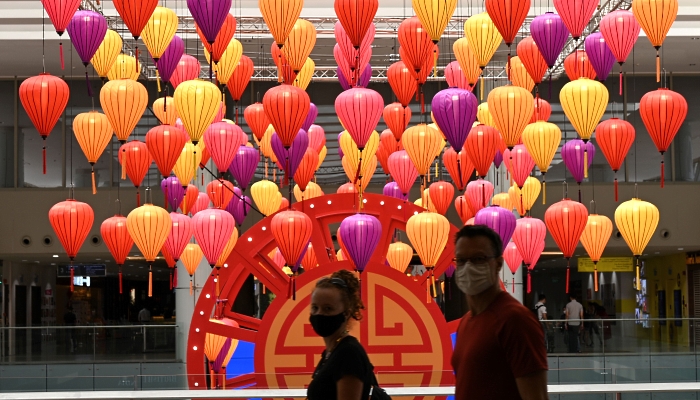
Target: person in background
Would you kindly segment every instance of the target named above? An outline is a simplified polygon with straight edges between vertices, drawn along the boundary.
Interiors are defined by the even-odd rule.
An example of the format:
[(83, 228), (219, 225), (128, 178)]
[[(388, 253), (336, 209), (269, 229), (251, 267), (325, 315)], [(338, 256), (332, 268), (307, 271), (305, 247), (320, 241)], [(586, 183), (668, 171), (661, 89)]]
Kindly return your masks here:
[(455, 400), (520, 400), (538, 400), (547, 399), (547, 374), (548, 366), (543, 332), (534, 314), (501, 288), (499, 275), (503, 265), (503, 244), (498, 234), (483, 224), (463, 227), (456, 236), (454, 264), (457, 268), (454, 277), (457, 287), (466, 294), (470, 310), (462, 319), (458, 328), (452, 362), (456, 380)]
[(570, 301), (566, 306), (566, 327), (568, 334), (568, 353), (580, 353), (579, 344), (579, 332), (584, 329), (582, 323), (583, 317), (583, 306), (576, 301), (576, 297), (573, 293), (569, 295)]
[(538, 296), (538, 301), (535, 306), (535, 311), (537, 315), (537, 318), (543, 330), (545, 338), (545, 345), (548, 353), (554, 351), (554, 342), (553, 333), (550, 328), (548, 323), (546, 322), (548, 319), (547, 309), (545, 305), (546, 303), (546, 297), (543, 293)]
[(143, 309), (139, 311), (138, 316), (138, 322), (142, 324), (146, 323), (151, 321), (151, 314), (147, 307), (144, 305)]
[[(74, 328), (66, 328), (66, 342), (68, 349), (69, 353), (74, 353), (76, 348), (76, 344)], [(69, 326), (75, 326), (77, 322), (77, 318), (73, 310), (72, 306), (68, 306), (68, 308), (63, 318), (64, 320), (64, 325)]]
[(329, 278), (324, 278), (318, 281), (311, 295), (310, 316), (309, 320), (314, 332), (323, 338), (325, 347), (307, 390), (307, 400), (361, 400), (368, 399), (374, 379), (373, 368), (364, 349), (357, 339), (349, 334), (349, 325), (353, 320), (360, 321), (362, 317), (361, 311), (364, 307), (359, 292), (359, 280), (348, 270), (341, 270), (333, 273)]

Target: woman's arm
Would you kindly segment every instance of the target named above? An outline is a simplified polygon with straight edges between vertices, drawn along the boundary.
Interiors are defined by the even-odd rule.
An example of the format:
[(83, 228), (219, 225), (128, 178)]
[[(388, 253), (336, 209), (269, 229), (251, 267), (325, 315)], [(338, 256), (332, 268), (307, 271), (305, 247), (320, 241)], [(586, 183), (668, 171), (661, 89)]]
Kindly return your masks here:
[(337, 400), (361, 400), (363, 388), (363, 382), (358, 378), (354, 376), (350, 375), (343, 376), (336, 384), (337, 386), (337, 393), (338, 395)]

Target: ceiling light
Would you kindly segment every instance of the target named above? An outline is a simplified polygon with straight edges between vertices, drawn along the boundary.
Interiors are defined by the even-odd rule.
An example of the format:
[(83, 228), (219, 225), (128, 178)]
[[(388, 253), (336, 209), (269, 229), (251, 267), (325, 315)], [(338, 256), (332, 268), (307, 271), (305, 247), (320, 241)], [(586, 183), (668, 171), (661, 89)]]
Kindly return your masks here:
[(54, 253), (53, 258), (57, 258), (60, 256), (56, 254), (55, 255)]

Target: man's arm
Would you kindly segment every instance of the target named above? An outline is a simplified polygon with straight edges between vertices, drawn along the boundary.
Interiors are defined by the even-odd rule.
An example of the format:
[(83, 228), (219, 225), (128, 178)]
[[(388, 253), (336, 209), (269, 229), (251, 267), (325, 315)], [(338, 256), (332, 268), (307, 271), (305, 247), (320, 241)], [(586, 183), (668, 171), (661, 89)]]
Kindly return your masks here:
[(547, 371), (542, 370), (520, 378), (516, 378), (516, 382), (519, 394), (523, 400), (548, 400), (547, 385)]

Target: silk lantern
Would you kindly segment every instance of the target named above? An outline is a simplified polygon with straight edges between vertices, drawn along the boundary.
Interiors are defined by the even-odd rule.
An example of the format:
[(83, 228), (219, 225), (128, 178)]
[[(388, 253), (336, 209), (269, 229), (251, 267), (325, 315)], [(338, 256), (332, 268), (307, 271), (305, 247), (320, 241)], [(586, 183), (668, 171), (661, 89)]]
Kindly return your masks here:
[(454, 205), (460, 219), (465, 226), (467, 221), (473, 218), (475, 213), (471, 210), (465, 197), (466, 196), (457, 196), (455, 200)]
[(399, 102), (405, 107), (407, 107), (415, 93), (418, 89), (416, 79), (412, 76), (411, 71), (407, 65), (402, 61), (399, 61), (390, 65), (387, 72), (387, 79), (391, 87)]
[(161, 188), (163, 192), (166, 203), (166, 210), (167, 208), (167, 204), (169, 204), (172, 210), (176, 211), (180, 204), (181, 204), (185, 194), (185, 190), (182, 186), (177, 177), (173, 176), (169, 176), (161, 181)]
[(429, 188), (430, 199), (439, 214), (446, 215), (447, 211), (452, 203), (454, 198), (454, 188), (452, 184), (444, 181), (438, 181), (431, 184)]
[(241, 196), (239, 201), (232, 200), (226, 210), (233, 215), (235, 220), (239, 227), (239, 229), (249, 212), (252, 205), (252, 200), (247, 196)]
[(606, 40), (600, 32), (594, 32), (586, 37), (585, 42), (585, 50), (591, 64), (596, 72), (597, 78), (601, 82), (606, 80), (615, 62), (615, 57), (606, 43)]
[(464, 25), (464, 31), (470, 47), (476, 57), (479, 67), (483, 70), (491, 59), (503, 39), (496, 26), (487, 12), (483, 12), (472, 16), (467, 19)]
[(309, 139), (309, 147), (313, 149), (319, 154), (326, 144), (325, 132), (322, 126), (318, 125), (312, 124), (307, 132)]
[(478, 101), (472, 93), (466, 90), (457, 88), (449, 88), (440, 91), (434, 96), (431, 105), (433, 118), (440, 129), (444, 134), (446, 139), (452, 147), (459, 149), (463, 147), (470, 128), (476, 119)]
[(135, 40), (138, 40), (143, 30), (158, 4), (158, 0), (112, 0), (115, 8), (121, 17), (124, 23), (132, 34)]
[(606, 87), (602, 83), (584, 77), (565, 84), (560, 93), (560, 100), (563, 110), (582, 139), (586, 142), (590, 139), (597, 125), (604, 114), (609, 100), (609, 95)]
[(545, 100), (539, 97), (536, 97), (534, 103), (534, 108), (532, 118), (530, 121), (531, 124), (538, 121), (548, 121), (550, 117), (552, 112), (551, 105)]
[(517, 54), (520, 60), (537, 87), (537, 96), (539, 99), (539, 91), (538, 87), (547, 71), (548, 68), (547, 63), (539, 50), (538, 45), (531, 36), (527, 36), (520, 41), (517, 46)]
[(310, 270), (318, 266), (318, 262), (311, 241), (308, 245), (306, 250), (301, 260), (301, 264), (305, 270)]
[(514, 85), (525, 89), (531, 92), (535, 85), (534, 79), (532, 79), (524, 65), (518, 56), (516, 56), (511, 58), (510, 63), (510, 79)]
[(542, 121), (538, 121), (527, 126), (523, 132), (522, 137), (523, 142), (529, 153), (542, 173), (543, 187), (543, 204), (546, 203), (546, 183), (545, 176), (561, 142), (562, 135), (561, 131), (557, 125), (552, 123)]
[(94, 220), (94, 213), (91, 207), (86, 203), (80, 202), (73, 199), (68, 200), (57, 203), (50, 208), (48, 215), (50, 223), (71, 262), (70, 273), (70, 285), (71, 293), (73, 290), (73, 279), (74, 275), (73, 262), (92, 227)]
[(501, 133), (507, 147), (511, 150), (520, 140), (521, 134), (529, 122), (534, 104), (533, 96), (525, 89), (515, 86), (507, 85), (495, 89), (490, 92), (488, 98), (488, 110), (493, 117), (496, 127)]
[(239, 63), (242, 58), (243, 48), (241, 43), (236, 38), (231, 38), (225, 48), (225, 50), (217, 61), (216, 68), (216, 76), (219, 82), (224, 85), (228, 85), (231, 78), (235, 71), (239, 67)]
[[(173, 36), (173, 37), (163, 53), (156, 63), (156, 66), (160, 77), (166, 84), (170, 82), (183, 57), (185, 44), (183, 40), (177, 36)], [(196, 70), (197, 76), (200, 70)], [(196, 66), (199, 66), (198, 61)]]
[(500, 133), (493, 128), (485, 125), (477, 125), (471, 129), (464, 145), (463, 151), (466, 151), (478, 174), (482, 179), (486, 177), (493, 161), (493, 155), (496, 152), (497, 144), (500, 139)]
[[(430, 280), (426, 280), (426, 285), (432, 284), (435, 293), (435, 279), (433, 271), (442, 254), (449, 237), (450, 229), (450, 224), (445, 216), (432, 212), (424, 212), (411, 216), (406, 223), (406, 233), (413, 247), (420, 258), (423, 265), (427, 268), (430, 273)], [(430, 290), (427, 290), (427, 300), (430, 301)]]
[(479, 65), (479, 63), (470, 46), (466, 38), (458, 38), (453, 45), (453, 51), (461, 69), (470, 86), (470, 91), (473, 91), (479, 77), (482, 73), (482, 69)]
[(611, 118), (600, 123), (596, 130), (596, 141), (615, 174), (614, 183), (615, 201), (618, 202), (618, 185), (617, 172), (621, 167), (627, 154), (633, 143), (635, 138), (635, 129), (629, 122), (615, 118)]
[[(200, 31), (206, 40), (210, 45), (214, 43), (231, 9), (232, 0), (212, 0), (208, 1), (192, 0), (187, 0), (187, 6)], [(235, 31), (235, 26), (233, 30)]]
[(563, 22), (575, 41), (581, 37), (584, 29), (589, 23), (598, 5), (597, 0), (576, 0), (572, 1), (566, 0), (554, 0), (554, 6), (559, 15), (560, 15)]
[(420, 124), (413, 127), (408, 128), (404, 133), (401, 141), (406, 152), (415, 166), (419, 174), (423, 177), (429, 173), (429, 169), (439, 149), (442, 140), (438, 131), (424, 124)]
[[(235, 229), (235, 221), (232, 215), (225, 211), (220, 209), (206, 209), (195, 214), (192, 218), (193, 232), (194, 236), (210, 266), (214, 268)], [(217, 272), (217, 297), (219, 292), (218, 277), (218, 269)]]
[(358, 50), (365, 35), (369, 29), (375, 15), (378, 9), (378, 0), (335, 0), (334, 5), (335, 12), (353, 46)]
[(281, 50), (295, 74), (300, 71), (311, 53), (316, 42), (316, 30), (312, 23), (303, 19), (297, 19), (294, 24)]
[(389, 157), (388, 161), (390, 172), (393, 178), (399, 186), (404, 196), (408, 195), (412, 186), (415, 182), (418, 175), (418, 172), (406, 150), (401, 150), (394, 153)]
[(522, 189), (525, 182), (529, 176), (535, 165), (535, 161), (530, 154), (525, 145), (516, 145), (511, 152), (510, 150), (507, 155), (505, 155), (507, 166), (512, 176), (513, 180), (517, 185), (518, 187)]
[(193, 235), (193, 228), (191, 218), (186, 215), (175, 212), (170, 213), (171, 221), (171, 229), (164, 243), (164, 247), (169, 254), (177, 261), (185, 257), (185, 250)]
[(538, 179), (534, 177), (528, 177), (523, 185), (522, 189), (518, 187), (515, 183), (509, 188), (508, 193), (511, 201), (520, 216), (525, 216), (531, 209), (540, 194), (542, 187)]
[(148, 296), (152, 298), (152, 284), (153, 280), (152, 271), (152, 265), (166, 240), (170, 232), (172, 223), (170, 216), (167, 211), (161, 208), (148, 203), (131, 211), (127, 217), (127, 226), (129, 233), (146, 260), (149, 264), (149, 279)]
[[(323, 191), (320, 186), (313, 182), (308, 182), (306, 189), (303, 191), (299, 188), (299, 184), (294, 186), (294, 192), (295, 198), (298, 202), (311, 199), (317, 197), (325, 195)], [(280, 210), (283, 210), (290, 207), (287, 199), (283, 198), (281, 203)]]
[(619, 94), (623, 95), (622, 88), (623, 83), (622, 76), (622, 66), (626, 60), (633, 48), (639, 35), (641, 27), (635, 19), (632, 12), (625, 10), (616, 10), (606, 15), (601, 19), (600, 26), (600, 30), (607, 44), (614, 56), (620, 66), (619, 73), (620, 79), (619, 90)]
[[(230, 10), (220, 6), (226, 1), (216, 4), (208, 10), (213, 13), (201, 17), (208, 19), (216, 18), (216, 21), (211, 21), (217, 24), (223, 19), (223, 21), (219, 29), (214, 30), (209, 21), (198, 21), (195, 18), (195, 25), (196, 31), (203, 45), (205, 52), (205, 57), (209, 53), (208, 62), (213, 63), (215, 68), (218, 69), (219, 64), (230, 45), (234, 36), (237, 26), (237, 22), (234, 16), (228, 12)], [(208, 40), (213, 36), (216, 38), (212, 41)]]
[(542, 220), (528, 216), (517, 220), (515, 230), (513, 236), (513, 241), (518, 247), (518, 249), (523, 259), (524, 264), (530, 269), (539, 258), (542, 251), (542, 244), (546, 239), (547, 228), (545, 224)]
[(227, 122), (217, 122), (209, 126), (204, 134), (204, 140), (221, 177), (226, 172), (241, 146), (245, 144), (247, 137), (243, 132), (239, 126), (226, 123)]
[(310, 105), (310, 100), (308, 94), (302, 89), (289, 85), (281, 85), (267, 90), (263, 98), (264, 110), (272, 125), (275, 131), (279, 136), (285, 148), (289, 148), (302, 125), (308, 113)]
[(643, 0), (632, 3), (632, 11), (636, 20), (641, 26), (649, 40), (656, 50), (656, 81), (660, 82), (660, 63), (659, 50), (678, 14), (678, 0), (664, 0), (660, 1), (654, 0)]
[(410, 264), (411, 260), (413, 256), (413, 250), (410, 245), (402, 242), (395, 242), (390, 244), (387, 253), (386, 259), (390, 266), (401, 273), (404, 273)]
[(549, 68), (553, 68), (556, 61), (559, 55), (562, 51), (568, 37), (569, 33), (561, 17), (557, 14), (551, 12), (547, 12), (534, 18), (531, 23), (530, 30), (532, 37)]
[(170, 80), (170, 82), (176, 90), (181, 83), (196, 79), (199, 77), (201, 70), (201, 66), (198, 60), (194, 57), (184, 53), (179, 60)]
[(181, 259), (190, 277), (190, 295), (192, 295), (193, 283), (192, 278), (201, 261), (203, 257), (203, 253), (199, 245), (194, 243), (190, 243), (186, 245), (185, 249), (182, 254)]
[(485, 225), (494, 230), (501, 238), (504, 243), (508, 243), (513, 235), (516, 225), (516, 219), (512, 212), (501, 207), (497, 206), (490, 206), (481, 210), (476, 213), (474, 223), (477, 225)]
[(470, 210), (475, 213), (488, 206), (489, 201), (493, 194), (493, 184), (483, 179), (478, 179), (468, 183), (465, 194)]
[(95, 71), (103, 80), (106, 78), (108, 73), (116, 61), (119, 54), (120, 54), (123, 44), (121, 36), (114, 30), (108, 29), (102, 42), (90, 61), (92, 64)]
[(477, 112), (477, 120), (482, 124), (490, 126), (496, 128), (495, 122), (491, 113), (489, 110), (488, 103), (484, 102), (478, 105)]
[[(340, 185), (336, 192), (336, 193), (341, 194), (355, 194), (359, 193), (359, 192), (356, 186), (351, 182), (347, 182), (346, 184)], [(398, 189), (398, 185), (396, 185), (396, 182), (391, 182), (395, 185), (396, 189), (396, 190), (399, 194), (401, 197), (400, 190)]]
[(566, 293), (569, 293), (569, 281), (570, 271), (569, 260), (573, 255), (587, 222), (588, 214), (586, 208), (583, 204), (565, 198), (561, 201), (553, 204), (545, 211), (545, 223), (551, 235), (567, 260), (566, 285)]
[(173, 97), (179, 116), (194, 145), (196, 145), (202, 137), (206, 130), (213, 121), (220, 108), (220, 93), (216, 85), (209, 82), (198, 80), (191, 80), (182, 83), (176, 87)]
[(107, 117), (103, 114), (95, 111), (85, 113), (81, 113), (75, 116), (72, 126), (77, 140), (81, 148), (92, 168), (92, 186), (93, 194), (96, 194), (96, 183), (95, 178), (94, 165), (98, 160), (111, 140), (112, 132), (112, 128)]
[(585, 50), (577, 50), (567, 56), (564, 61), (564, 68), (567, 75), (572, 82), (582, 77), (584, 77), (592, 80), (596, 78), (596, 72), (589, 60)]
[(186, 187), (192, 180), (196, 172), (196, 166), (200, 163), (202, 155), (201, 152), (197, 152), (195, 145), (188, 141), (183, 148), (173, 168), (173, 172), (177, 177), (183, 186)]
[(311, 148), (307, 148), (301, 161), (294, 175), (294, 179), (297, 183), (302, 191), (305, 191), (308, 184), (314, 176), (317, 169), (319, 159), (318, 154), (315, 150)]
[(343, 92), (335, 99), (335, 110), (346, 129), (361, 151), (363, 150), (380, 119), (381, 118), (384, 106), (382, 96), (374, 90), (362, 88), (353, 88)]
[[(303, 251), (307, 248), (313, 229), (313, 223), (310, 217), (304, 213), (298, 211), (288, 210), (279, 212), (272, 218), (271, 225), (271, 232), (285, 260), (287, 266), (295, 266), (302, 255)], [(290, 292), (287, 296), (295, 299), (295, 279), (290, 280)]]
[(296, 171), (304, 155), (305, 151), (308, 147), (308, 134), (301, 129), (294, 139), (293, 143), (289, 148), (285, 148), (279, 136), (275, 133), (272, 135), (271, 144), (273, 151), (278, 161), (280, 168), (285, 171), (287, 177), (292, 177)]
[(104, 84), (100, 92), (100, 103), (106, 116), (107, 116), (118, 140), (123, 144), (127, 141), (131, 133), (135, 128), (144, 112), (148, 104), (148, 94), (145, 87), (141, 83), (130, 80), (114, 80)]
[(585, 143), (579, 139), (573, 139), (562, 146), (561, 152), (561, 156), (567, 168), (572, 175), (579, 186), (579, 201), (581, 201), (580, 192), (580, 184), (583, 180), (585, 176), (585, 172), (592, 164), (595, 153), (595, 148), (591, 142)]
[(508, 193), (499, 193), (495, 195), (494, 195), (492, 199), (492, 204), (495, 205), (499, 206), (507, 210), (511, 211), (515, 208), (512, 202)]
[(413, 0), (412, 5), (415, 12), (420, 21), (433, 43), (437, 44), (452, 16), (456, 8), (457, 4), (457, 0)]
[(67, 104), (69, 96), (69, 88), (65, 81), (57, 77), (44, 73), (37, 76), (31, 77), (23, 81), (19, 88), (19, 98), (23, 107), (42, 139), (43, 174), (46, 174), (46, 140), (63, 113)]
[(296, 21), (300, 16), (303, 5), (303, 0), (260, 0), (259, 7), (263, 17), (275, 41), (282, 47), (286, 40)]
[(51, 21), (54, 26), (56, 32), (61, 40), (59, 48), (60, 52), (61, 69), (64, 69), (62, 36), (73, 16), (78, 10), (81, 4), (80, 0), (41, 0), (42, 4)]
[(174, 102), (173, 98), (169, 96), (165, 96), (159, 98), (154, 101), (152, 107), (153, 113), (161, 124), (175, 126), (178, 116), (177, 115), (177, 110), (175, 109)]
[(598, 292), (598, 279), (597, 264), (600, 259), (607, 244), (611, 236), (613, 227), (612, 222), (606, 215), (590, 214), (588, 217), (586, 226), (582, 234), (581, 241), (589, 256), (594, 264), (594, 290)]
[(615, 209), (615, 223), (623, 238), (635, 257), (636, 265), (636, 284), (637, 290), (641, 290), (639, 257), (643, 254), (644, 250), (652, 237), (658, 225), (659, 219), (659, 212), (657, 207), (651, 203), (642, 200), (638, 198), (634, 198), (630, 200), (622, 203)]
[(357, 270), (361, 273), (365, 268), (372, 256), (381, 238), (382, 226), (380, 222), (375, 216), (359, 213), (354, 215), (347, 217), (341, 222), (338, 232), (342, 239), (347, 254), (353, 262)]
[(159, 6), (155, 8), (142, 32), (142, 38), (146, 46), (152, 57), (157, 63), (159, 59), (163, 54), (174, 37), (178, 27), (178, 18), (175, 12), (168, 8)]
[(180, 205), (180, 208), (183, 214), (188, 214), (195, 204), (198, 199), (199, 191), (197, 187), (191, 184), (187, 184), (189, 185), (185, 185), (185, 194)]
[[(307, 58), (292, 84), (293, 85), (302, 89), (302, 90), (306, 90), (311, 82), (315, 72), (316, 63), (309, 57)], [(251, 65), (252, 67), (252, 60)]]
[(107, 21), (100, 13), (88, 10), (80, 10), (75, 13), (66, 29), (70, 35), (70, 39), (85, 68), (85, 73), (88, 90), (88, 95), (92, 98), (92, 91), (89, 79), (87, 67), (95, 53), (103, 41), (107, 31)]
[[(252, 60), (248, 57), (242, 54), (227, 84), (230, 93), (236, 103), (236, 123), (238, 123), (238, 103), (241, 99), (246, 88), (247, 87), (254, 72), (254, 65)], [(228, 58), (228, 54), (225, 54), (226, 58)]]
[(115, 216), (108, 218), (101, 224), (100, 233), (103, 240), (118, 267), (119, 289), (119, 294), (123, 294), (122, 275), (122, 269), (127, 257), (133, 246), (134, 242), (128, 231), (127, 224), (127, 218), (117, 213)]
[(459, 191), (463, 191), (474, 172), (475, 168), (464, 149), (458, 152), (451, 147), (446, 149), (443, 155), (443, 163), (456, 186)]
[(278, 211), (281, 200), (278, 195), (279, 191), (276, 184), (267, 180), (262, 180), (254, 183), (251, 187), (251, 194), (257, 207), (264, 215), (268, 216)]
[(404, 50), (404, 55), (407, 57), (402, 57), (403, 61), (417, 73), (422, 69), (425, 63), (429, 59), (431, 51), (435, 48), (427, 31), (422, 24), (418, 17), (411, 17), (402, 21), (399, 26), (398, 33), (398, 37), (400, 48)]
[(210, 204), (210, 199), (207, 193), (202, 192), (198, 192), (196, 200), (189, 210), (188, 210), (192, 216), (196, 215), (201, 211), (208, 209)]
[(397, 182), (393, 181), (386, 184), (383, 189), (383, 195), (396, 198), (404, 201), (408, 201), (408, 196), (403, 194), (402, 191)]
[[(658, 151), (663, 155), (667, 150), (684, 121), (688, 111), (688, 106), (684, 97), (678, 93), (664, 88), (660, 88), (655, 91), (649, 92), (644, 95), (640, 101), (640, 113), (645, 126)], [(665, 179), (664, 162), (662, 157), (661, 164), (661, 187), (663, 188)]]
[(383, 117), (387, 126), (394, 136), (396, 141), (400, 141), (403, 134), (411, 119), (411, 109), (402, 105), (401, 103), (395, 102), (386, 106), (383, 111)]
[(486, 11), (501, 35), (509, 49), (520, 29), (530, 9), (530, 0), (486, 0), (485, 5)]
[(229, 181), (221, 178), (212, 180), (206, 187), (206, 193), (213, 204), (215, 209), (226, 209), (229, 202), (234, 198), (234, 185)]
[(520, 267), (522, 263), (522, 257), (515, 243), (511, 241), (505, 247), (503, 251), (503, 257), (505, 262), (512, 274), (512, 293), (515, 293), (515, 275), (517, 271)]
[(257, 167), (260, 157), (259, 151), (253, 148), (245, 146), (240, 146), (236, 154), (229, 167), (229, 170), (243, 191), (248, 187)]
[(424, 209), (430, 212), (437, 213), (437, 209), (436, 209), (434, 204), (430, 198), (429, 189), (424, 189), (420, 198), (416, 199), (414, 202), (415, 205)]
[(160, 125), (149, 130), (146, 136), (146, 144), (149, 152), (155, 161), (161, 174), (165, 179), (169, 176), (174, 166), (181, 154), (184, 147), (187, 142), (187, 135), (181, 130), (173, 126), (167, 125)]
[(115, 62), (107, 73), (107, 77), (110, 81), (126, 79), (127, 80), (137, 81), (141, 72), (141, 63), (133, 56), (123, 54), (119, 54), (117, 57)]
[(266, 130), (270, 124), (270, 121), (265, 112), (262, 103), (254, 103), (244, 109), (244, 117), (245, 121), (250, 128), (254, 136), (258, 140), (262, 140)]

